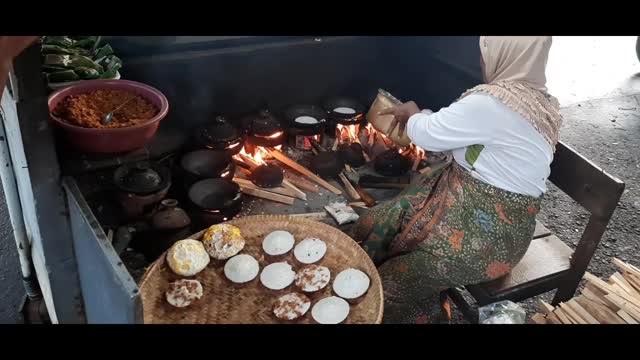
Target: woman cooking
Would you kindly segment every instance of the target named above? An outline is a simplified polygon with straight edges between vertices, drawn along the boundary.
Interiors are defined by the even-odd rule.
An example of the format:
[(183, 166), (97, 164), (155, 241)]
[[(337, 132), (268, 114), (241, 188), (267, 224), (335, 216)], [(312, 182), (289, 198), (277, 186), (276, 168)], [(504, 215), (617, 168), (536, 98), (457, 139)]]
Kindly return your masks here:
[(432, 114), (421, 113), (414, 102), (409, 102), (380, 113), (392, 115), (415, 145), (434, 152), (452, 151), (454, 162), (413, 184), (395, 199), (371, 209), (354, 226), (352, 234), (379, 266), (385, 293), (385, 323), (435, 323), (448, 321), (448, 303), (441, 301), (441, 292), (452, 287), (483, 282), (504, 276), (522, 259), (530, 243), (535, 227), (535, 217), (539, 209), (562, 121), (557, 100), (547, 93), (545, 69), (552, 37), (480, 37), (481, 62), (485, 83), (466, 91), (457, 102)]

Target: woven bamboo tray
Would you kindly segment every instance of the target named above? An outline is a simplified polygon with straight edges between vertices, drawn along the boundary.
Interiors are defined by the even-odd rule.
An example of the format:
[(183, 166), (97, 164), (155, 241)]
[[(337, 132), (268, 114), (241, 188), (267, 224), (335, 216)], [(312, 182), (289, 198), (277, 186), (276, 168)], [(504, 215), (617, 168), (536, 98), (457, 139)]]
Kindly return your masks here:
[[(146, 270), (140, 285), (143, 304), (144, 323), (226, 324), (313, 323), (310, 309), (304, 317), (292, 322), (285, 322), (277, 319), (272, 312), (273, 304), (278, 297), (294, 290), (293, 286), (277, 291), (267, 289), (259, 282), (259, 276), (247, 284), (235, 284), (226, 279), (223, 273), (224, 262), (212, 260), (207, 269), (193, 277), (201, 282), (204, 288), (204, 295), (200, 300), (183, 309), (173, 307), (166, 302), (164, 293), (169, 283), (183, 277), (174, 274), (165, 263), (165, 256), (163, 255)], [(359, 269), (368, 274), (371, 280), (370, 289), (357, 304), (352, 304), (350, 312), (345, 324), (374, 324), (381, 323), (383, 312), (383, 294), (381, 281), (376, 268), (370, 259), (357, 243), (345, 234), (326, 224), (309, 220), (280, 215), (266, 215), (244, 217), (227, 223), (240, 227), (247, 244), (242, 252), (253, 256), (260, 262), (260, 271), (273, 259), (266, 259), (261, 246), (264, 236), (275, 230), (286, 230), (293, 234), (297, 243), (306, 237), (318, 237), (327, 243), (327, 254), (318, 264), (328, 267), (331, 271), (332, 281), (339, 272), (350, 267)], [(310, 297), (313, 305), (318, 300), (332, 294), (331, 283), (325, 289)], [(293, 260), (293, 256), (289, 255), (288, 262), (297, 270), (301, 267)], [(203, 232), (191, 236), (195, 239), (201, 239)]]

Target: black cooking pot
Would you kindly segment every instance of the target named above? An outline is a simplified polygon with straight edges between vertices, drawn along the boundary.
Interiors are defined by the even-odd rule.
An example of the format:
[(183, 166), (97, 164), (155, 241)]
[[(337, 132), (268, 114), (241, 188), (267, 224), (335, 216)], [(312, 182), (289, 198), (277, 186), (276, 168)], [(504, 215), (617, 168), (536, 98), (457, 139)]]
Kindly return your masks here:
[(321, 134), (327, 124), (327, 114), (321, 107), (314, 105), (294, 105), (286, 108), (283, 113), (287, 128), (287, 134), (292, 135), (311, 136)]
[(269, 109), (261, 109), (261, 110), (243, 117), (241, 121), (248, 135), (248, 141), (251, 145), (256, 146), (272, 147), (282, 145), (285, 137), (284, 128), (280, 120)]
[(182, 181), (185, 189), (189, 189), (197, 181), (209, 178), (224, 178), (228, 180), (232, 180), (235, 173), (235, 164), (232, 160), (232, 157), (225, 151), (221, 151), (205, 149), (189, 152), (183, 155), (180, 161), (180, 172), (182, 176)]
[(192, 205), (192, 219), (201, 227), (205, 227), (229, 220), (239, 213), (242, 207), (243, 197), (239, 185), (229, 180), (221, 178), (201, 180), (193, 184), (188, 191), (188, 197)]
[(336, 124), (349, 125), (366, 125), (365, 112), (365, 107), (355, 99), (347, 97), (334, 97), (323, 101), (323, 109), (327, 112), (330, 126), (334, 128)]
[(124, 211), (127, 218), (135, 218), (141, 216), (150, 210), (166, 196), (171, 184), (171, 173), (169, 169), (159, 164), (154, 164), (146, 162), (140, 162), (122, 165), (115, 170), (113, 176), (113, 182), (117, 190), (116, 196)]
[(197, 127), (193, 134), (193, 142), (195, 149), (207, 149), (223, 151), (231, 156), (239, 153), (246, 138), (246, 134), (242, 129), (231, 124), (225, 116), (217, 115), (213, 121), (203, 126)]

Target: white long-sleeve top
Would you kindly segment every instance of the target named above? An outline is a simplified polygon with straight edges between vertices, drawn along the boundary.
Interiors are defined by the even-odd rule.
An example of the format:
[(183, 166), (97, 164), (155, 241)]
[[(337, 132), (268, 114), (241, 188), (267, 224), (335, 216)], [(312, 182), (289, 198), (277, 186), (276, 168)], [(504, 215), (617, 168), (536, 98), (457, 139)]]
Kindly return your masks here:
[(471, 172), (474, 177), (496, 187), (516, 193), (539, 197), (546, 191), (546, 181), (550, 173), (550, 165), (553, 159), (553, 149), (526, 119), (489, 94), (472, 94), (435, 113), (419, 113), (410, 117), (407, 126), (407, 134), (414, 144), (428, 151), (442, 152), (451, 150), (455, 161)]

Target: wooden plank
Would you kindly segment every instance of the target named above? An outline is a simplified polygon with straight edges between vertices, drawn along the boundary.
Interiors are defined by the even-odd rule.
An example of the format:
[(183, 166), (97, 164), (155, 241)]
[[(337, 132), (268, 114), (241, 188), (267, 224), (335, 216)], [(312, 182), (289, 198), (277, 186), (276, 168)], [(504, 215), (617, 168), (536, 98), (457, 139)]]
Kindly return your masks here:
[(342, 182), (345, 189), (349, 196), (355, 201), (361, 200), (361, 198), (353, 186), (342, 172), (338, 175)]
[(285, 179), (286, 177), (287, 181), (296, 186), (307, 191), (309, 191), (314, 193), (318, 193), (319, 189), (318, 189), (317, 185), (311, 183), (306, 181), (307, 180), (297, 179), (293, 178), (285, 174)]
[(244, 185), (240, 185), (240, 188), (243, 193), (257, 197), (289, 205), (293, 205), (295, 200), (294, 198), (262, 190), (243, 186)]
[(295, 194), (292, 190), (282, 187), (263, 188), (256, 185), (249, 180), (238, 178), (234, 178), (233, 181), (246, 188), (250, 188), (260, 190), (266, 191), (294, 198)]
[(543, 325), (541, 324), (546, 324), (547, 322), (545, 318), (542, 314), (538, 313), (535, 313), (531, 318), (531, 322), (534, 324), (538, 324)]
[(625, 322), (612, 310), (606, 306), (591, 300), (583, 296), (580, 296), (575, 299), (579, 304), (602, 324), (624, 324)]
[(514, 268), (511, 272), (502, 278), (479, 285), (483, 290), (492, 295), (497, 294), (504, 290), (566, 270), (570, 268), (570, 258), (573, 252), (564, 242), (554, 235), (551, 235), (546, 237), (533, 240), (523, 258)]
[(559, 305), (563, 311), (564, 311), (567, 316), (578, 324), (587, 324), (589, 323), (585, 320), (579, 315), (569, 306), (565, 303), (561, 302)]
[(290, 190), (294, 193), (294, 196), (302, 200), (306, 201), (307, 197), (305, 193), (297, 187), (287, 179), (285, 177), (282, 182), (283, 187), (284, 187)]
[(338, 195), (342, 194), (342, 191), (341, 191), (323, 179), (319, 177), (312, 172), (308, 169), (286, 156), (285, 154), (278, 150), (273, 149), (269, 149), (269, 153), (275, 158), (281, 162), (299, 172), (304, 175), (308, 178), (319, 184), (335, 194)]
[(570, 308), (589, 324), (600, 324), (600, 322), (594, 317), (575, 300), (575, 298), (566, 303)]
[(620, 310), (616, 313), (628, 324), (639, 324), (639, 322), (637, 321), (627, 313), (623, 310)]

